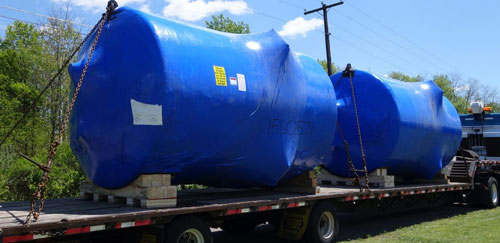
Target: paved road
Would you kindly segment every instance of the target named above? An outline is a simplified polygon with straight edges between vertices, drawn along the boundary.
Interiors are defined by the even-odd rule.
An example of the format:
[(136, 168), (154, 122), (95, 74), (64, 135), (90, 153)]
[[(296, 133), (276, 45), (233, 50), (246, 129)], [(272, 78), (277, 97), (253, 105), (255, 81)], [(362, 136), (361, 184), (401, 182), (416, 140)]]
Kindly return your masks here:
[[(383, 213), (379, 212), (352, 213), (339, 215), (341, 224), (340, 229), (340, 240), (344, 240), (364, 238), (377, 235), (386, 232), (392, 231), (399, 228), (430, 221), (467, 213), (479, 209), (464, 205), (454, 205), (452, 206), (447, 206), (419, 209), (406, 209)], [(238, 242), (245, 243), (249, 242), (270, 243), (275, 243), (288, 242), (275, 236), (272, 226), (268, 225), (259, 225), (250, 235), (239, 236), (235, 236), (224, 232), (219, 229), (212, 229), (215, 243), (229, 243)]]

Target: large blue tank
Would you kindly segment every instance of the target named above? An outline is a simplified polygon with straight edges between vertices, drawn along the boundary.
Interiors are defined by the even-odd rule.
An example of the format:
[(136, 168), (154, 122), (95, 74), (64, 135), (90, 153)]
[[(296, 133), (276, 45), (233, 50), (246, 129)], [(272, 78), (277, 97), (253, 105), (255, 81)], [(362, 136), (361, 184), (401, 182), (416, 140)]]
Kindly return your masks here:
[[(71, 147), (87, 176), (97, 185), (107, 188), (119, 188), (132, 182), (139, 174), (158, 173), (176, 173), (173, 183), (196, 183), (219, 187), (241, 188), (246, 187), (272, 187), (285, 178), (291, 177), (325, 162), (327, 152), (333, 140), (336, 120), (335, 92), (328, 76), (316, 61), (304, 55), (291, 52), (289, 47), (275, 31), (252, 35), (239, 35), (218, 32), (169, 20), (124, 7), (119, 9), (104, 27), (71, 117)], [(89, 51), (93, 36), (85, 44), (76, 61), (69, 69), (73, 82), (78, 80)]]
[[(379, 168), (388, 168), (388, 173), (409, 178), (431, 178), (450, 162), (458, 149), (461, 139), (461, 123), (456, 110), (447, 98), (443, 96), (442, 90), (432, 81), (415, 82), (403, 82), (379, 77), (363, 71), (356, 70), (353, 77), (353, 81), (363, 143), (369, 172)], [(338, 118), (340, 126), (349, 145), (350, 154), (357, 169), (363, 169), (358, 135), (354, 111), (352, 93), (348, 75), (343, 78), (341, 73), (330, 76), (337, 96)], [(348, 166), (344, 144), (339, 132), (336, 131), (331, 153), (328, 158), (327, 169), (340, 176), (353, 176)]]

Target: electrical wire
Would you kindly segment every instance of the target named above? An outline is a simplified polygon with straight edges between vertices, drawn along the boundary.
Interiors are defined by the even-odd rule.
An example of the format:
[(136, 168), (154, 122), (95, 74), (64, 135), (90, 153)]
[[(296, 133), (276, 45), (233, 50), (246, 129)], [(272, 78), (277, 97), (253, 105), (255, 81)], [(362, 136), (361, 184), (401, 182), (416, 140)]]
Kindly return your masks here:
[(447, 71), (441, 67), (437, 65), (415, 52), (411, 50), (410, 50), (402, 45), (382, 34), (376, 31), (362, 23), (351, 17), (335, 9), (333, 10), (335, 11), (346, 18), (359, 25), (376, 35), (391, 43), (396, 46), (405, 51), (413, 55), (432, 66), (435, 68), (445, 72), (446, 73)]
[(398, 65), (392, 63), (380, 57), (375, 55), (370, 52), (363, 49), (347, 41), (335, 36), (332, 37), (348, 45), (373, 57), (387, 64), (397, 68), (413, 76), (414, 74), (414, 73)]
[(277, 0), (279, 1), (286, 4), (300, 9), (305, 10), (305, 8), (303, 8), (303, 7), (290, 2), (285, 0)]
[(61, 19), (54, 17), (37, 13), (25, 10), (15, 8), (3, 5), (0, 5), (0, 9), (1, 8), (7, 9), (19, 12), (31, 14), (37, 16), (43, 17), (49, 19), (55, 20), (63, 22), (72, 23), (70, 24), (78, 25), (84, 27), (91, 28), (92, 26), (80, 23), (77, 23), (69, 20)]
[(348, 2), (343, 2), (345, 3), (356, 10), (364, 15), (374, 21), (388, 30), (397, 36), (409, 43), (428, 55), (433, 57), (449, 67), (453, 69), (458, 70), (457, 68), (451, 65), (447, 62), (433, 53), (426, 50), (416, 43), (412, 41), (388, 26), (375, 18), (371, 16), (367, 13), (354, 5)]
[[(341, 25), (334, 24), (329, 21), (328, 23), (336, 28), (338, 28), (357, 38), (386, 53), (408, 64), (421, 70), (421, 71), (428, 72), (426, 69), (409, 61), (406, 59), (399, 56), (393, 52), (390, 51), (382, 47), (371, 42), (365, 38), (353, 33), (353, 32), (344, 27), (340, 26)], [(302, 7), (285, 0), (277, 0), (279, 1), (286, 4), (294, 7), (298, 9), (306, 9)], [(369, 51), (363, 50), (363, 49), (356, 46), (355, 48), (364, 52), (366, 53)], [(353, 46), (353, 44), (349, 42), (349, 45)], [(394, 64), (390, 64), (391, 66), (395, 66)], [(375, 56), (374, 55), (370, 53), (371, 56)], [(389, 63), (388, 62), (384, 60), (385, 63)], [(346, 41), (342, 40), (340, 41), (344, 42)], [(381, 57), (377, 57), (378, 60)], [(335, 36), (332, 37), (335, 39)], [(323, 33), (324, 35), (324, 32), (320, 32)]]
[[(18, 21), (34, 25), (42, 26), (43, 27), (51, 27), (50, 25), (46, 24), (37, 23), (29, 21), (16, 18), (6, 16), (2, 15), (0, 15), (0, 18), (10, 19), (11, 20)], [(82, 35), (87, 35), (81, 32), (75, 31), (78, 33)]]

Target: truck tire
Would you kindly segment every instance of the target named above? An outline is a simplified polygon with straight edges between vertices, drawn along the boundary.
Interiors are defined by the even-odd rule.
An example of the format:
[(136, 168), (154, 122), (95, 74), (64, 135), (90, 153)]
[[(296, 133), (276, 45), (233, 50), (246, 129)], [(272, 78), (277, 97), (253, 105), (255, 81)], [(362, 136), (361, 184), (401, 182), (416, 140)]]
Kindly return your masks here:
[(304, 237), (305, 242), (312, 243), (327, 243), (336, 242), (338, 235), (339, 229), (339, 225), (338, 216), (336, 211), (333, 205), (328, 202), (324, 201), (318, 203), (314, 206), (310, 215), (308, 225)]
[(196, 216), (188, 215), (190, 216), (186, 216), (174, 219), (171, 223), (166, 226), (166, 235), (165, 242), (170, 243), (212, 243), (213, 239), (210, 230), (208, 226), (203, 220)]
[(489, 208), (494, 208), (498, 206), (499, 200), (499, 193), (498, 184), (497, 180), (493, 177), (490, 177), (488, 181), (488, 189), (487, 194), (485, 198), (487, 203), (485, 206), (486, 206)]
[(484, 188), (478, 188), (473, 191), (471, 196), (471, 200), (472, 204), (478, 206), (488, 208), (494, 208), (498, 206), (499, 200), (499, 191), (498, 182), (494, 177), (490, 177), (488, 180), (486, 185), (487, 187), (483, 189)]
[(223, 231), (232, 234), (240, 235), (241, 234), (246, 234), (250, 233), (254, 229), (257, 224), (255, 220), (249, 219), (241, 219), (237, 220), (225, 220), (221, 226), (220, 227)]

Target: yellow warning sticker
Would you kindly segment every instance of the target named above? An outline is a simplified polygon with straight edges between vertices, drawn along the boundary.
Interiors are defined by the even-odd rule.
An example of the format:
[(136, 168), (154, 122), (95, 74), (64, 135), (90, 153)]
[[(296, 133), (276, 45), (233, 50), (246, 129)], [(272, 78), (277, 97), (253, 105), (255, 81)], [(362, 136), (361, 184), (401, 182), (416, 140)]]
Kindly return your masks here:
[(215, 65), (213, 66), (215, 77), (216, 85), (221, 86), (227, 86), (227, 80), (224, 67), (216, 66)]

